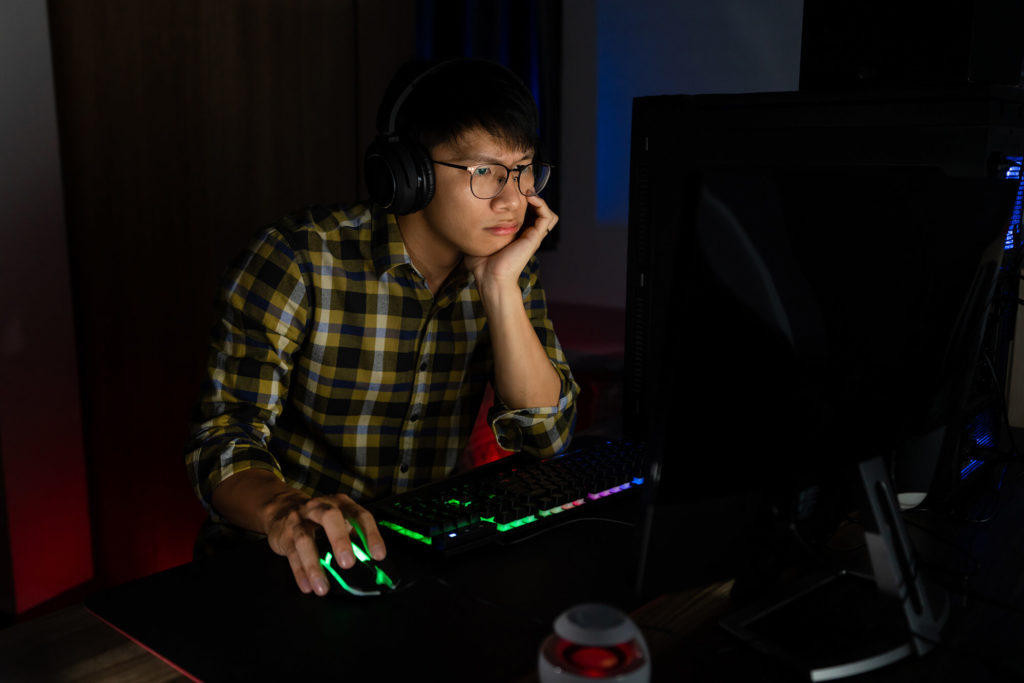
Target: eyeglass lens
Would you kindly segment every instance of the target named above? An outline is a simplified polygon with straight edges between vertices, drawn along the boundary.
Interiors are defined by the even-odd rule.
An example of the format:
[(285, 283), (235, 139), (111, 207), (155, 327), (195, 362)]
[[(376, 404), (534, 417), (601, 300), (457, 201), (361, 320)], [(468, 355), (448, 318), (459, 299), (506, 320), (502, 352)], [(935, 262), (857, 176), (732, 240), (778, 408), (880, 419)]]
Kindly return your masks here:
[[(509, 172), (505, 167), (498, 165), (483, 165), (478, 167), (471, 173), (471, 190), (476, 197), (483, 199), (489, 199), (498, 195), (506, 183)], [(535, 195), (542, 191), (547, 182), (550, 175), (550, 166), (539, 163), (523, 166), (516, 175), (519, 191), (526, 196)]]

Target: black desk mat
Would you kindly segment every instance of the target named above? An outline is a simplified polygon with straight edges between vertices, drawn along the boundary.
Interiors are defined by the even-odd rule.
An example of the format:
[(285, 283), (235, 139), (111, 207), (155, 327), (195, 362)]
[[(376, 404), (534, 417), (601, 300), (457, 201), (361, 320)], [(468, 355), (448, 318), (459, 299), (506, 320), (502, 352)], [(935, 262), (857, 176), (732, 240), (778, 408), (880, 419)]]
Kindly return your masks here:
[(388, 549), (409, 587), (388, 596), (366, 598), (302, 595), (295, 586), (286, 560), (274, 554), (263, 541), (97, 593), (84, 602), (92, 613), (195, 678), (206, 682), (302, 679), (319, 676), (334, 680), (355, 675), (388, 680), (403, 674), (424, 681), (442, 673), (444, 681), (517, 680), (535, 671), (539, 646), (551, 630), (552, 620), (565, 609), (580, 602), (601, 601), (628, 611), (639, 605), (631, 593), (633, 563), (631, 526), (603, 517), (572, 522), (511, 545), (483, 547), (447, 560), (435, 559), (392, 541)]

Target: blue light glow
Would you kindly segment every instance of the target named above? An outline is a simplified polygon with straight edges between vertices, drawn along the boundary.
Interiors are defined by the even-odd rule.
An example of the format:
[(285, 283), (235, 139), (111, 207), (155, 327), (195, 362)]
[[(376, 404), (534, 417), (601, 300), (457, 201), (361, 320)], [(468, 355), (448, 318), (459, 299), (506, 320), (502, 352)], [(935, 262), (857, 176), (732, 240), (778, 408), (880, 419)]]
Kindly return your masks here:
[[(966, 436), (976, 446), (983, 449), (994, 449), (996, 445), (997, 418), (990, 412), (986, 411), (975, 415), (966, 428)], [(984, 460), (973, 459), (961, 468), (960, 476), (964, 480), (984, 464)]]
[(1022, 208), (1024, 208), (1024, 179), (1021, 178), (1021, 173), (1022, 157), (1006, 157), (1011, 164), (1008, 169), (1005, 177), (1008, 179), (1014, 179), (1019, 180), (1017, 196), (1013, 212), (1008, 229), (1004, 246), (1005, 250), (1011, 250), (1019, 246), (1022, 214)]
[(971, 460), (961, 471), (961, 479), (965, 478), (977, 469), (983, 464), (983, 461), (975, 460)]

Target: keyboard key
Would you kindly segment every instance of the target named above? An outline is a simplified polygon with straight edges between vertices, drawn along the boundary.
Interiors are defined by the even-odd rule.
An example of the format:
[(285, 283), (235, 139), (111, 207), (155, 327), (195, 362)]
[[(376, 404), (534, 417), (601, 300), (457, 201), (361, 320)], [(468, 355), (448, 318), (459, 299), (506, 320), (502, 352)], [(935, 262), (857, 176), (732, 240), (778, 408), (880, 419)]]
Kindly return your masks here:
[(627, 483), (632, 488), (642, 483), (644, 468), (643, 447), (625, 442), (609, 442), (592, 448), (579, 449), (545, 461), (538, 461), (522, 457), (523, 464), (513, 464), (511, 458), (473, 470), (452, 480), (445, 480), (401, 495), (372, 509), (384, 528), (409, 531), (401, 538), (411, 538), (442, 553), (500, 537), (507, 538), (511, 532), (526, 526), (530, 531), (542, 520), (563, 519), (587, 504), (615, 494)]

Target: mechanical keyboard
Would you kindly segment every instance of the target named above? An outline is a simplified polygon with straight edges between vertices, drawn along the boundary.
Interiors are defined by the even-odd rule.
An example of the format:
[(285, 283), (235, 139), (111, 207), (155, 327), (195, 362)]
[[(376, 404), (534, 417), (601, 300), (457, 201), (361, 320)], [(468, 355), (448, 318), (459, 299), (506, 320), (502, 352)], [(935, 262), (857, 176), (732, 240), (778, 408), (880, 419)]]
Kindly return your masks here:
[(446, 555), (485, 543), (519, 535), (518, 530), (532, 531), (552, 522), (553, 518), (568, 519), (592, 503), (643, 484), (646, 473), (645, 450), (642, 445), (614, 439), (575, 449), (545, 460), (514, 454), (464, 473), (387, 499), (371, 508), (379, 526), (440, 554)]

